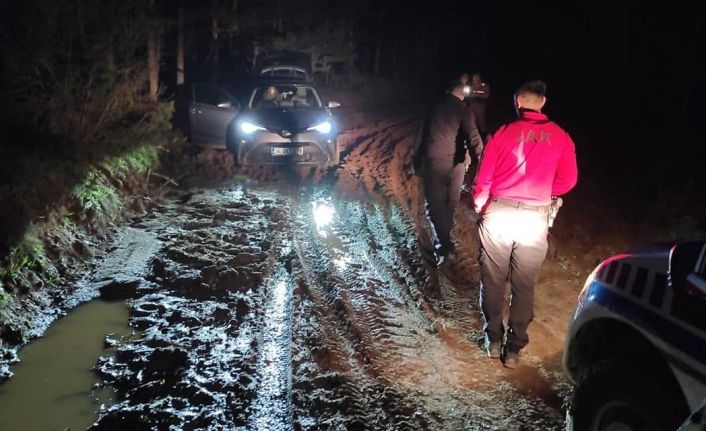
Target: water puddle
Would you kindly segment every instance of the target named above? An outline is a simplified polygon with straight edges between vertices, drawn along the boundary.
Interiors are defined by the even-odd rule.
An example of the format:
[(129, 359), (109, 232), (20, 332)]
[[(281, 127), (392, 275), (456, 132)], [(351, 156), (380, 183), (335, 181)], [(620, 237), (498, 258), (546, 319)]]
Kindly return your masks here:
[(114, 402), (114, 394), (107, 388), (95, 389), (99, 379), (92, 369), (96, 364), (98, 357), (109, 353), (104, 346), (105, 335), (113, 333), (116, 339), (131, 334), (128, 326), (129, 310), (124, 301), (111, 301), (95, 300), (78, 307), (51, 325), (43, 337), (32, 342), (19, 352), (20, 362), (12, 368), (14, 376), (0, 386), (0, 429), (8, 431), (85, 430), (97, 419), (97, 413), (102, 404), (110, 405)]

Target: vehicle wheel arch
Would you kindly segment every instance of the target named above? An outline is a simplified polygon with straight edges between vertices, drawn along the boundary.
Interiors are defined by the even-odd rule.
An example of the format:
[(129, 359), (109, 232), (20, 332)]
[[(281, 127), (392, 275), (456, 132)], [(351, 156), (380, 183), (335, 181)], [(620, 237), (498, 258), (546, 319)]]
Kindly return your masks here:
[(592, 364), (606, 360), (632, 359), (638, 351), (652, 366), (668, 368), (666, 361), (662, 354), (644, 334), (628, 323), (617, 319), (606, 318), (592, 320), (586, 323), (576, 332), (568, 345), (567, 368), (575, 380), (579, 380), (583, 370), (589, 368)]
[[(617, 319), (603, 318), (588, 322), (574, 335), (568, 346), (566, 365), (567, 370), (578, 384), (587, 373), (590, 373), (594, 364), (607, 361), (626, 361), (635, 364), (645, 371), (662, 377), (679, 388), (677, 379), (668, 363), (664, 354), (638, 329), (626, 322)], [(683, 392), (679, 389), (683, 404), (687, 405)]]
[(240, 152), (240, 147), (237, 141), (237, 136), (236, 129), (237, 125), (236, 119), (232, 120), (228, 125), (225, 139), (226, 143), (226, 148), (233, 156), (235, 166), (239, 166), (243, 164), (242, 158)]

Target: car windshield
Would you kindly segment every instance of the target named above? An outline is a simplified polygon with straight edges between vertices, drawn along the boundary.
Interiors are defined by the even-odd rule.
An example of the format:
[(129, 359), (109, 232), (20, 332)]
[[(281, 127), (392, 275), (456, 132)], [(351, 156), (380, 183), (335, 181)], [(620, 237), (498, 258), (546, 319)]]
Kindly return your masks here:
[(255, 89), (251, 99), (250, 107), (253, 109), (272, 109), (283, 108), (296, 109), (321, 108), (321, 102), (318, 95), (313, 87), (296, 85), (269, 85)]

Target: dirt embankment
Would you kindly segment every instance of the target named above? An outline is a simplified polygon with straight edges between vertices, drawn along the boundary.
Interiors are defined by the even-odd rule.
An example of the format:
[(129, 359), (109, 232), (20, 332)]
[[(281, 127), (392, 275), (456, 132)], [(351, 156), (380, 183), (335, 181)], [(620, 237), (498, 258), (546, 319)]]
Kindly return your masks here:
[(115, 126), (99, 141), (91, 144), (70, 142), (26, 130), (16, 131), (18, 142), (2, 148), (2, 185), (0, 189), (0, 220), (2, 224), (0, 249), (0, 381), (9, 376), (9, 365), (16, 361), (16, 349), (31, 338), (41, 335), (51, 322), (79, 303), (96, 296), (98, 292), (86, 292), (79, 289), (81, 278), (98, 265), (108, 239), (132, 216), (143, 213), (150, 204), (150, 197), (168, 180), (159, 173), (159, 157), (169, 140), (171, 105), (165, 104), (145, 111), (132, 122)]

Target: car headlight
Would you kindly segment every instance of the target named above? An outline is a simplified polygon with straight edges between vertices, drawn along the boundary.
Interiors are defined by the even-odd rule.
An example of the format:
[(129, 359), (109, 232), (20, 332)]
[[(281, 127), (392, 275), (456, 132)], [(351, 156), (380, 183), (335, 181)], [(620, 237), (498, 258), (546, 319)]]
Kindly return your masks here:
[(242, 121), (240, 124), (240, 129), (243, 133), (247, 134), (251, 134), (256, 132), (257, 131), (261, 131), (266, 130), (264, 127), (251, 123), (247, 121)]
[(325, 121), (313, 126), (308, 128), (307, 130), (312, 130), (325, 134), (330, 133), (332, 129), (332, 125), (330, 121)]

